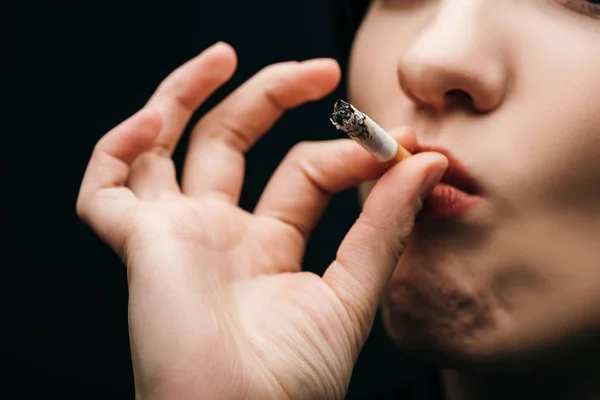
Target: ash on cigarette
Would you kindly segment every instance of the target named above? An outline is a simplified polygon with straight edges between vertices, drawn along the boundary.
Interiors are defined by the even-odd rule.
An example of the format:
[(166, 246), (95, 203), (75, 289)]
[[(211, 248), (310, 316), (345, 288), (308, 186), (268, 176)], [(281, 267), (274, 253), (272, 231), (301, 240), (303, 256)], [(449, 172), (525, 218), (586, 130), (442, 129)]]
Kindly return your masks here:
[(345, 132), (352, 137), (369, 139), (370, 134), (364, 123), (365, 119), (365, 115), (359, 111), (349, 103), (339, 99), (334, 105), (334, 109), (332, 114), (331, 121), (337, 129), (339, 129)]
[(345, 126), (351, 119), (354, 113), (354, 112), (350, 104), (340, 99), (334, 104), (334, 110), (332, 115), (332, 119), (339, 125)]

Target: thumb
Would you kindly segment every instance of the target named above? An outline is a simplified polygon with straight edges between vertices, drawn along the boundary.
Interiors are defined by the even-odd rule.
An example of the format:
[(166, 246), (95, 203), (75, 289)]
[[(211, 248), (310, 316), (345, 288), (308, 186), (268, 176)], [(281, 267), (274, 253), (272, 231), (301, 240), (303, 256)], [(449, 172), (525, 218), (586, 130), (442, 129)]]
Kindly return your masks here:
[(343, 304), (352, 320), (359, 325), (354, 327), (356, 333), (360, 335), (360, 345), (366, 340), (384, 291), (403, 252), (408, 238), (412, 230), (416, 214), (421, 210), (424, 198), (428, 196), (445, 172), (449, 161), (442, 155), (437, 153), (421, 153), (410, 157), (387, 171), (377, 183), (370, 194), (359, 217), (346, 236), (338, 250), (336, 259), (325, 272), (323, 279), (332, 289)]

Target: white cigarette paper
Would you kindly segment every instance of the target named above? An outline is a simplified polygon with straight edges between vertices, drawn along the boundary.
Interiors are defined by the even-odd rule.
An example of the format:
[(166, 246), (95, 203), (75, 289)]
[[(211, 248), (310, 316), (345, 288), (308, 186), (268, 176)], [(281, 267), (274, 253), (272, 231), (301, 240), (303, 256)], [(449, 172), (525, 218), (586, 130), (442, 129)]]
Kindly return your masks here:
[(337, 100), (334, 106), (334, 110), (330, 120), (336, 128), (343, 131), (352, 139), (360, 145), (376, 158), (379, 162), (387, 162), (393, 159), (400, 161), (410, 155), (405, 149), (400, 146), (395, 139), (369, 117), (350, 104), (342, 100)]

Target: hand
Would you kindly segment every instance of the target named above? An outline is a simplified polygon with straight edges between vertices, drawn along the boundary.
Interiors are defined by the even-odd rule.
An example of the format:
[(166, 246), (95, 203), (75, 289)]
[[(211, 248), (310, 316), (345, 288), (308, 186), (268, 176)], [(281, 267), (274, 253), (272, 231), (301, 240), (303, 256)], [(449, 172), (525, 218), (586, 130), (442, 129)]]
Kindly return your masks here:
[[(169, 75), (142, 110), (106, 134), (96, 145), (83, 180), (77, 204), (78, 215), (121, 256), (128, 268), (130, 336), (137, 398), (292, 399), (343, 398), (354, 363), (370, 330), (380, 299), (404, 246), (422, 197), (441, 178), (447, 161), (435, 152), (416, 155), (385, 172), (383, 167), (350, 139), (300, 144), (293, 149), (274, 173), (253, 214), (237, 207), (244, 174), (244, 153), (288, 109), (323, 97), (337, 86), (341, 72), (334, 61), (326, 59), (271, 65), (246, 82), (200, 120), (193, 130), (180, 186), (177, 181), (171, 155), (194, 110), (235, 72), (236, 57), (233, 48), (221, 43), (213, 46)], [(364, 211), (348, 233), (323, 277), (300, 270), (306, 240), (333, 194), (384, 174), (364, 206)], [(397, 135), (406, 147), (414, 146), (414, 135), (405, 130)]]

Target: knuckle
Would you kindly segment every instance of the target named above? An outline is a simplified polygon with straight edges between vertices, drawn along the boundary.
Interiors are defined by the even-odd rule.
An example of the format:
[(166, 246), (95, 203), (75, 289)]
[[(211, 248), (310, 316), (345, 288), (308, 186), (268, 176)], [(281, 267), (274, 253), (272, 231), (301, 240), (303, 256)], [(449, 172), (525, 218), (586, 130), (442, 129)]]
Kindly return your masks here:
[(248, 149), (252, 146), (252, 142), (248, 139), (244, 133), (244, 129), (240, 126), (238, 126), (232, 121), (226, 118), (220, 118), (216, 120), (216, 124), (221, 128), (220, 131), (227, 132), (227, 134), (224, 139), (229, 142), (230, 147), (235, 148), (241, 151)]
[(377, 221), (367, 215), (363, 211), (360, 215), (358, 220), (362, 223), (363, 227), (367, 231), (365, 237), (378, 238), (380, 246), (389, 254), (394, 258), (399, 258), (404, 252), (407, 246), (410, 235), (412, 231), (414, 218), (404, 215), (395, 217), (391, 215), (384, 219), (386, 222), (382, 224), (381, 221)]
[(307, 157), (311, 153), (314, 148), (316, 143), (311, 141), (302, 141), (297, 143), (293, 146), (289, 152), (290, 158), (297, 159), (303, 159)]
[(317, 189), (322, 193), (329, 196), (337, 192), (340, 189), (336, 181), (335, 163), (332, 163), (331, 153), (327, 151), (328, 149), (324, 143), (319, 141), (304, 141), (295, 145), (290, 152), (287, 161), (300, 171), (313, 187)]
[(289, 152), (287, 157), (287, 162), (294, 165), (298, 168), (312, 180), (318, 179), (320, 174), (318, 170), (318, 167), (314, 161), (315, 148), (319, 146), (319, 142), (303, 141), (295, 144)]
[(281, 100), (280, 96), (282, 93), (282, 88), (293, 87), (295, 82), (293, 80), (293, 71), (297, 70), (295, 68), (299, 63), (294, 61), (292, 62), (284, 62), (271, 65), (266, 67), (257, 74), (256, 79), (258, 86), (261, 86), (266, 98), (276, 109), (285, 110), (290, 106)]
[(92, 159), (97, 158), (100, 153), (103, 153), (103, 148), (105, 147), (106, 139), (108, 133), (107, 133), (98, 140), (93, 147), (91, 157)]

